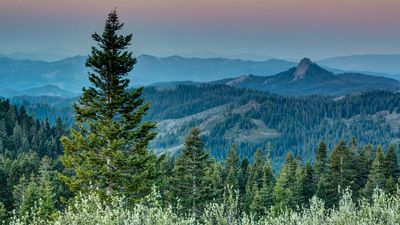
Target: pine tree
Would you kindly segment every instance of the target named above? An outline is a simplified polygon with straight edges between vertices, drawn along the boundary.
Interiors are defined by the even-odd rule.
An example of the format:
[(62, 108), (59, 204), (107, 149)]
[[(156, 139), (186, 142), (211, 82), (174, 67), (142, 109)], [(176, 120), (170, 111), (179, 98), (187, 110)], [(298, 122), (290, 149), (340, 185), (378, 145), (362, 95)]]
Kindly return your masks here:
[(200, 137), (200, 130), (194, 127), (189, 136), (186, 137), (183, 150), (180, 156), (176, 160), (173, 171), (173, 175), (171, 183), (172, 187), (171, 193), (176, 200), (178, 200), (184, 212), (188, 212), (193, 213), (196, 217), (200, 216), (204, 206), (213, 196), (213, 194), (210, 185), (209, 177), (207, 177), (207, 173), (210, 167), (210, 163), (209, 154), (204, 149), (204, 145)]
[(298, 158), (295, 160), (295, 164), (296, 168), (294, 174), (295, 174), (294, 179), (294, 187), (292, 193), (293, 193), (292, 200), (293, 202), (291, 206), (292, 208), (296, 206), (301, 206), (305, 201), (305, 200), (302, 194), (303, 194), (302, 189), (303, 191), (303, 177), (304, 179), (303, 169), (301, 165), (301, 160), (302, 159)]
[(24, 215), (28, 213), (34, 206), (38, 204), (40, 193), (39, 195), (39, 190), (38, 185), (33, 174), (32, 173), (30, 180), (27, 184), (27, 185), (23, 187), (23, 191), (21, 197), (20, 201), (19, 199), (20, 204), (16, 207), (19, 215)]
[(245, 158), (241, 161), (240, 168), (238, 176), (238, 187), (240, 196), (244, 196), (246, 191), (246, 187), (248, 179), (249, 162), (247, 158)]
[(368, 180), (368, 178), (374, 158), (374, 151), (372, 145), (368, 145), (363, 147), (357, 157), (356, 171), (355, 186), (356, 184), (358, 190), (361, 191), (365, 186)]
[(269, 149), (267, 149), (267, 156), (264, 165), (263, 170), (262, 183), (262, 187), (258, 189), (257, 190), (250, 207), (251, 212), (256, 214), (258, 216), (263, 216), (273, 205), (273, 197), (272, 195), (273, 189), (275, 182), (275, 178), (272, 169), (272, 163), (270, 158)]
[(298, 168), (296, 162), (291, 152), (289, 152), (286, 157), (285, 163), (282, 168), (276, 180), (276, 183), (274, 187), (273, 192), (274, 206), (280, 209), (287, 207), (291, 208), (295, 208), (296, 204), (296, 198), (295, 200), (296, 190), (296, 169)]
[(310, 163), (307, 163), (303, 170), (302, 175), (300, 181), (301, 188), (300, 189), (300, 198), (299, 205), (305, 204), (308, 205), (309, 201), (314, 195), (316, 191), (316, 187), (313, 168)]
[(385, 188), (386, 193), (391, 194), (395, 194), (397, 190), (397, 185), (395, 181), (392, 177), (388, 177), (390, 178), (387, 178), (385, 186), (384, 190)]
[(74, 104), (76, 126), (71, 132), (71, 138), (63, 137), (64, 155), (60, 158), (66, 169), (66, 173), (59, 176), (73, 192), (80, 192), (97, 191), (103, 196), (108, 196), (117, 193), (123, 194), (132, 201), (137, 201), (151, 192), (151, 188), (155, 183), (159, 174), (157, 170), (157, 157), (153, 154), (148, 152), (147, 145), (156, 135), (154, 131), (155, 123), (142, 121), (143, 117), (150, 106), (141, 98), (143, 88), (138, 88), (132, 91), (128, 90), (129, 80), (125, 78), (136, 62), (131, 53), (126, 50), (132, 39), (132, 34), (125, 36), (118, 34), (124, 24), (119, 21), (117, 11), (113, 10), (108, 16), (102, 35), (95, 33), (91, 36), (98, 44), (100, 48), (92, 47), (91, 54), (87, 60), (86, 65), (94, 71), (88, 74), (90, 81), (95, 87), (83, 88), (83, 94), (79, 100), (78, 104)]
[(384, 190), (386, 186), (386, 182), (387, 182), (385, 174), (386, 173), (385, 162), (384, 154), (381, 146), (378, 146), (376, 153), (375, 159), (372, 165), (368, 180), (363, 191), (363, 195), (367, 198), (371, 198), (375, 188), (378, 188)]
[(286, 207), (289, 207), (291, 199), (292, 195), (293, 197), (293, 193), (292, 191), (289, 187), (289, 178), (288, 169), (287, 167), (283, 167), (280, 171), (280, 172), (277, 178), (276, 183), (273, 190), (273, 194), (274, 206), (279, 209)]
[(236, 145), (232, 145), (225, 163), (225, 166), (223, 174), (225, 178), (224, 181), (224, 186), (226, 187), (230, 187), (234, 190), (238, 190), (238, 183), (239, 163), (239, 159)]
[(398, 163), (398, 157), (394, 145), (391, 145), (385, 157), (385, 161), (386, 175), (387, 178), (392, 177), (394, 181), (395, 180), (398, 180), (400, 173), (400, 171)]
[(254, 183), (257, 187), (261, 187), (262, 181), (263, 170), (262, 170), (264, 162), (263, 157), (262, 151), (261, 149), (257, 149), (256, 153), (254, 155), (254, 160), (250, 168), (249, 178), (249, 182), (250, 186), (253, 186)]
[(39, 195), (38, 208), (39, 213), (42, 218), (50, 219), (50, 216), (55, 212), (56, 208), (56, 197), (54, 189), (54, 186), (52, 178), (54, 177), (50, 167), (51, 167), (50, 162), (51, 164), (50, 158), (46, 157), (44, 157), (41, 162), (41, 165), (39, 169), (39, 173), (38, 182), (39, 182), (38, 191)]
[(244, 210), (249, 213), (251, 203), (253, 202), (253, 199), (258, 189), (260, 189), (262, 184), (262, 176), (263, 170), (262, 172), (263, 164), (263, 157), (262, 150), (258, 148), (254, 155), (254, 160), (249, 169), (249, 173), (245, 191), (244, 202)]
[(315, 162), (314, 167), (314, 183), (316, 186), (316, 195), (323, 200), (326, 194), (326, 183), (327, 163), (328, 159), (327, 152), (327, 147), (324, 141), (321, 141), (317, 150)]
[(316, 153), (316, 158), (314, 166), (315, 176), (315, 183), (318, 183), (322, 176), (323, 176), (326, 174), (327, 166), (327, 162), (328, 158), (327, 153), (327, 147), (324, 141), (321, 141), (319, 145), (318, 149)]
[(7, 180), (8, 176), (6, 175), (8, 175), (4, 168), (3, 169), (3, 165), (0, 165), (0, 184), (2, 184), (2, 186), (0, 189), (0, 201), (6, 209), (10, 209), (11, 207), (12, 202), (10, 190), (9, 184)]
[(223, 196), (224, 188), (224, 184), (222, 181), (222, 174), (223, 168), (220, 162), (217, 161), (213, 158), (212, 158), (208, 167), (206, 175), (206, 182), (209, 183), (209, 199), (213, 199), (217, 201)]
[(245, 211), (248, 210), (246, 203), (245, 205), (246, 193), (246, 188), (248, 180), (249, 166), (249, 162), (247, 158), (245, 158), (241, 161), (240, 168), (238, 175), (238, 186), (240, 202), (240, 209), (241, 211)]
[(351, 191), (354, 191), (354, 182), (353, 184), (354, 176), (354, 164), (353, 166), (354, 156), (351, 150), (350, 151), (343, 140), (337, 144), (332, 153), (328, 163), (328, 168), (326, 182), (327, 182), (326, 193), (326, 204), (329, 208), (338, 203), (341, 195), (340, 191), (350, 188)]

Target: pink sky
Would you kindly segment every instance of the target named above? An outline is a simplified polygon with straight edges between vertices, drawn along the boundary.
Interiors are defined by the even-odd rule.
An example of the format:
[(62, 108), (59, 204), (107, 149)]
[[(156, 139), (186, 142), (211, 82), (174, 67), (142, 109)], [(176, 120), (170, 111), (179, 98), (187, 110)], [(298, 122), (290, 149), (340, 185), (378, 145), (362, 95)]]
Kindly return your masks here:
[(249, 52), (279, 57), (293, 58), (305, 56), (324, 58), (328, 56), (363, 53), (400, 53), (400, 0), (394, 0), (195, 0), (122, 0), (116, 1), (100, 0), (0, 0), (0, 25), (1, 33), (0, 52), (22, 51), (25, 49), (29, 51), (54, 46), (66, 48), (79, 52), (85, 52), (91, 44), (90, 35), (94, 30), (101, 30), (107, 12), (115, 6), (119, 8), (121, 19), (127, 24), (126, 30), (135, 34), (137, 51), (161, 54), (176, 54), (194, 52), (211, 51), (229, 54), (245, 53)]

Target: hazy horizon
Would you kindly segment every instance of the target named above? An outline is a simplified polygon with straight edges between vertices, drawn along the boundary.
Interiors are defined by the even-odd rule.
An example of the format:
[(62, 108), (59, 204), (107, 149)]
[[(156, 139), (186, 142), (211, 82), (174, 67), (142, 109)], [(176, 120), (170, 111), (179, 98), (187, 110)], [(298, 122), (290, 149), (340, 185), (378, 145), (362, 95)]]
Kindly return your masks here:
[(22, 1), (0, 0), (0, 28), (3, 32), (0, 38), (0, 53), (32, 52), (50, 48), (66, 50), (60, 54), (74, 55), (87, 53), (93, 43), (90, 36), (94, 31), (101, 31), (107, 14), (114, 6), (118, 7), (121, 20), (126, 23), (125, 32), (132, 32), (134, 36), (133, 51), (138, 54), (144, 53), (159, 56), (177, 55), (192, 56), (208, 53), (231, 56), (250, 55), (295, 60), (305, 57), (309, 57), (315, 60), (337, 56), (360, 54), (393, 54), (400, 53), (400, 30), (396, 29), (400, 16), (398, 12), (400, 2), (393, 0), (374, 1), (370, 0), (344, 0), (334, 1), (304, 0), (295, 1), (259, 0), (248, 1), (240, 0), (196, 1), (192, 0), (146, 1), (133, 1), (123, 0), (115, 1), (97, 0), (79, 1), (75, 0), (65, 1), (35, 0)]

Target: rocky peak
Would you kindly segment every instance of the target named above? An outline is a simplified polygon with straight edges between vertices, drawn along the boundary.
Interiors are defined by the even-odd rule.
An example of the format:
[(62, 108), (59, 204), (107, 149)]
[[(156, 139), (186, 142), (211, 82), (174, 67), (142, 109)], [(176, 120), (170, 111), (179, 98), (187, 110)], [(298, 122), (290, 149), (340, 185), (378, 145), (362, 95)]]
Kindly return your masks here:
[(309, 68), (313, 63), (309, 58), (303, 58), (298, 65), (296, 70), (293, 75), (294, 75), (294, 80), (299, 80), (304, 78), (304, 76)]

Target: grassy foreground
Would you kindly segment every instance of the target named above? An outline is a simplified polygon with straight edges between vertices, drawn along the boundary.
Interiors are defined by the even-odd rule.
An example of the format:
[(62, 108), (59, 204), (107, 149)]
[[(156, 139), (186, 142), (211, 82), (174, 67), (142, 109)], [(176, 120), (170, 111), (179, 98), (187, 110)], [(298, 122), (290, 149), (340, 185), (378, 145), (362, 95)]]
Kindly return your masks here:
[(364, 200), (354, 203), (350, 191), (344, 191), (342, 197), (338, 206), (332, 209), (325, 209), (323, 201), (315, 197), (311, 199), (309, 207), (302, 207), (295, 211), (282, 209), (269, 209), (267, 215), (259, 218), (255, 215), (248, 215), (239, 213), (238, 208), (238, 197), (234, 194), (230, 193), (226, 195), (223, 202), (208, 204), (201, 216), (197, 215), (196, 220), (194, 215), (178, 215), (172, 207), (162, 207), (157, 200), (157, 195), (148, 198), (143, 203), (137, 204), (132, 208), (127, 208), (123, 198), (115, 197), (108, 202), (102, 201), (97, 195), (78, 196), (73, 204), (70, 205), (66, 210), (55, 215), (53, 219), (47, 219), (41, 218), (40, 213), (34, 209), (28, 214), (20, 218), (14, 217), (8, 223), (13, 225), (32, 224), (42, 225), (47, 224), (58, 224), (115, 225), (127, 224), (138, 225), (162, 225), (166, 224), (189, 225), (201, 224), (210, 225), (263, 225), (272, 224), (276, 225), (299, 224), (369, 224), (383, 224), (387, 225), (396, 224), (400, 224), (400, 192), (394, 195), (390, 196), (379, 190), (375, 190), (373, 197), (371, 201)]

